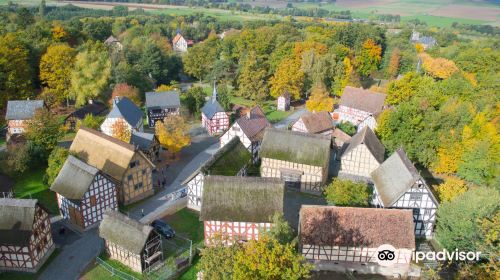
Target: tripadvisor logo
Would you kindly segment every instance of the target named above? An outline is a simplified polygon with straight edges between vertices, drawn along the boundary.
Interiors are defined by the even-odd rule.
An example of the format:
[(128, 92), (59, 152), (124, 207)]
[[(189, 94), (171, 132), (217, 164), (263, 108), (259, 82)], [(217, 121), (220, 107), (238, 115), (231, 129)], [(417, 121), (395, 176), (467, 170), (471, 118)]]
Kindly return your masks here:
[[(430, 251), (426, 252), (420, 251), (412, 251), (412, 259), (417, 263), (424, 261), (479, 261), (481, 253), (480, 251), (475, 252), (469, 251), (469, 252), (454, 250), (456, 251), (449, 251), (445, 249), (441, 251)], [(392, 245), (388, 244), (383, 244), (377, 248), (377, 250), (375, 254), (377, 263), (382, 266), (390, 266), (397, 263), (397, 251)]]

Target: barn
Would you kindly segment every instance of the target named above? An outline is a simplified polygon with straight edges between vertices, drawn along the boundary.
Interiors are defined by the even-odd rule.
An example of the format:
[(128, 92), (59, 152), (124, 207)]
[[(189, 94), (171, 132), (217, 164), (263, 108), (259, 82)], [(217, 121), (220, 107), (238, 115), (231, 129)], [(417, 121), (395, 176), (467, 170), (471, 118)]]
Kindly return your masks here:
[(259, 106), (255, 106), (243, 116), (236, 120), (236, 121), (223, 135), (220, 139), (221, 148), (224, 146), (234, 138), (238, 138), (249, 151), (255, 163), (258, 159), (258, 154), (263, 137), (264, 131), (267, 127), (271, 127), (271, 125), (267, 119), (263, 110)]
[(331, 136), (335, 128), (333, 122), (332, 118), (328, 112), (316, 112), (312, 113), (307, 113), (303, 115), (294, 123), (292, 127), (292, 131), (305, 132), (303, 133), (319, 134)]
[(134, 271), (141, 273), (146, 272), (161, 264), (163, 260), (162, 242), (161, 237), (151, 226), (142, 224), (117, 211), (107, 211), (99, 227), (99, 236), (104, 239), (106, 251), (110, 258), (118, 261), (129, 267)]
[(213, 92), (211, 97), (205, 104), (201, 109), (202, 125), (207, 131), (211, 135), (221, 133), (228, 129), (229, 125), (229, 118), (224, 109), (217, 100), (217, 90), (214, 84)]
[(143, 131), (143, 113), (141, 109), (129, 99), (126, 97), (115, 97), (113, 100), (113, 107), (102, 124), (101, 125), (101, 131), (107, 135), (112, 136), (113, 134), (113, 125), (118, 121), (123, 121), (129, 130)]
[(92, 227), (102, 220), (103, 214), (107, 209), (118, 210), (118, 202), (116, 185), (96, 168), (91, 166), (71, 155), (69, 155), (50, 189), (56, 193), (59, 207), (62, 217), (81, 229), (86, 230)]
[(205, 244), (210, 245), (213, 241), (214, 236), (222, 235), (222, 241), (227, 245), (250, 240), (258, 240), (263, 231), (267, 231), (272, 227), (271, 220), (272, 216), (276, 213), (283, 213), (284, 209), (284, 184), (281, 180), (273, 178), (246, 177), (208, 176), (205, 180), (204, 186), (203, 199), (200, 215), (200, 219), (204, 224), (204, 230)]
[(156, 122), (159, 121), (163, 122), (164, 118), (170, 115), (178, 115), (180, 112), (180, 99), (178, 91), (166, 91), (164, 92), (146, 92), (146, 107), (148, 124), (150, 128), (154, 127)]
[(187, 207), (199, 211), (201, 207), (204, 182), (205, 178), (210, 175), (239, 176), (246, 176), (247, 165), (250, 163), (251, 155), (246, 148), (240, 141), (239, 138), (235, 137), (230, 142), (220, 149), (206, 162), (201, 166), (182, 183), (184, 185), (188, 187), (188, 202)]
[(419, 237), (432, 237), (436, 220), (436, 212), (439, 204), (425, 181), (408, 158), (404, 150), (401, 148), (396, 151), (374, 171), (370, 174), (374, 185), (374, 191), (372, 204), (377, 207), (404, 209), (411, 209), (413, 213), (415, 235)]
[(116, 184), (118, 192), (118, 199), (124, 206), (152, 195), (154, 194), (152, 179), (152, 172), (155, 166), (148, 158), (147, 156), (133, 145), (122, 141), (95, 130), (83, 127), (79, 129), (71, 145), (69, 150), (85, 163), (98, 169)]
[(383, 162), (384, 158), (385, 148), (373, 132), (369, 127), (365, 127), (365, 128), (353, 136), (345, 145), (340, 157), (340, 164), (339, 177), (346, 178), (357, 181), (370, 181), (370, 173), (377, 168)]
[(292, 188), (305, 192), (316, 194), (321, 194), (323, 187), (327, 180), (329, 167), (331, 136), (318, 135), (268, 128), (265, 132), (260, 152), (261, 161), (261, 165), (260, 169), (262, 177), (269, 177), (280, 178), (286, 182), (286, 186)]
[[(393, 276), (392, 272), (408, 270), (412, 259), (412, 252), (415, 248), (415, 236), (413, 230), (412, 212), (408, 210), (360, 208), (327, 206), (305, 205), (301, 207), (299, 218), (299, 250), (306, 259), (314, 263), (319, 270), (335, 270), (341, 267), (345, 269), (349, 268), (361, 273), (380, 273)], [(386, 244), (394, 246), (395, 264), (383, 273), (384, 268), (377, 263), (379, 246)]]
[(55, 245), (52, 238), (51, 225), (48, 212), (40, 205), (36, 199), (24, 199), (0, 198), (0, 271), (18, 271), (36, 273), (40, 268), (44, 264), (55, 249)]

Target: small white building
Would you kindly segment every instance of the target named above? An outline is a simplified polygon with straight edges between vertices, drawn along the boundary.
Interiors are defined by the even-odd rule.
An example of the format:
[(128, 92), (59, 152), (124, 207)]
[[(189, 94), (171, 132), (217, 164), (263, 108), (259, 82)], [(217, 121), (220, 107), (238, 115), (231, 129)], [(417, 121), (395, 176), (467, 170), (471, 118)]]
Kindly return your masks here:
[(116, 184), (109, 179), (96, 168), (91, 166), (71, 155), (69, 155), (50, 189), (56, 193), (58, 204), (62, 217), (82, 229), (87, 230), (101, 221), (104, 213), (107, 209), (118, 210), (118, 201)]
[(316, 112), (312, 113), (307, 113), (303, 115), (294, 123), (292, 127), (292, 131), (305, 132), (303, 133), (319, 134), (324, 135), (331, 136), (335, 128), (331, 117), (328, 112)]
[(286, 111), (290, 110), (290, 94), (287, 92), (284, 93), (278, 97), (277, 102), (277, 110), (280, 111)]
[[(372, 274), (376, 273), (392, 276), (396, 274), (404, 274), (409, 271), (412, 258), (412, 252), (415, 248), (415, 236), (413, 230), (412, 212), (408, 210), (361, 208), (327, 206), (305, 205), (300, 208), (299, 221), (299, 250), (308, 261), (313, 262), (318, 270), (326, 270), (343, 271), (347, 269), (353, 269), (359, 273)], [(386, 244), (391, 245), (396, 250), (392, 252), (394, 256), (394, 264), (385, 268), (378, 264), (379, 247)]]
[(172, 42), (173, 46), (173, 50), (179, 52), (187, 52), (189, 47), (193, 45), (193, 41), (191, 40), (186, 40), (180, 33), (176, 33), (178, 34), (173, 38)]
[(238, 242), (243, 242), (251, 240), (258, 240), (264, 231), (268, 231), (272, 226), (271, 219), (274, 213), (284, 213), (284, 183), (282, 180), (273, 178), (210, 176), (205, 179), (205, 190), (203, 194), (203, 203), (201, 207), (200, 219), (204, 224), (205, 245), (211, 245), (213, 236), (222, 235), (222, 241), (228, 245)]
[(438, 203), (425, 181), (409, 159), (403, 149), (397, 149), (387, 160), (383, 162), (381, 166), (371, 173), (371, 177), (374, 184), (374, 190), (372, 204), (377, 207), (404, 209), (408, 209), (413, 211), (413, 216), (415, 235), (419, 237), (431, 237), (433, 233), (436, 219), (436, 212), (438, 207)]
[(386, 98), (386, 94), (379, 93), (364, 89), (347, 86), (344, 90), (338, 107), (332, 114), (332, 118), (337, 122), (348, 122), (358, 127), (363, 122), (362, 126), (368, 126), (374, 131), (377, 125), (376, 120), (377, 116), (384, 110), (384, 103)]
[(113, 125), (117, 122), (122, 121), (128, 128), (131, 132), (133, 130), (141, 132), (143, 131), (143, 114), (142, 110), (129, 99), (126, 97), (117, 97), (113, 99), (113, 107), (102, 124), (101, 125), (101, 131), (105, 134), (109, 136), (113, 136)]
[(340, 157), (340, 168), (338, 176), (344, 178), (346, 178), (357, 181), (369, 181), (371, 172), (380, 166), (384, 159), (385, 148), (373, 132), (369, 127), (366, 127), (353, 136), (345, 145)]
[(270, 123), (267, 119), (263, 110), (259, 106), (255, 106), (245, 115), (236, 120), (234, 124), (224, 133), (220, 139), (220, 146), (222, 147), (229, 143), (233, 138), (238, 137), (251, 154), (254, 161), (258, 160), (258, 154), (263, 137), (264, 131), (267, 127), (271, 127)]

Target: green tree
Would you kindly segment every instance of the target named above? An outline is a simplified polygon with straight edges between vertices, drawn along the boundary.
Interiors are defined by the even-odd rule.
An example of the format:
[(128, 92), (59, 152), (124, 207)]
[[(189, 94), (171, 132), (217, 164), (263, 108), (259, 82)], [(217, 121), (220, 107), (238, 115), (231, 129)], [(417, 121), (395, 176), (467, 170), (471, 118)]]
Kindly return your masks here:
[(234, 260), (235, 256), (239, 249), (240, 249), (238, 245), (229, 246), (225, 246), (221, 237), (217, 235), (211, 240), (213, 246), (208, 246), (202, 249), (200, 254), (201, 256), (199, 263), (197, 265), (198, 270), (203, 272), (203, 279), (210, 280), (233, 280)]
[(359, 182), (355, 182), (350, 180), (338, 179), (338, 178), (333, 180), (333, 182), (325, 188), (324, 192), (327, 202), (332, 205), (341, 206), (368, 206), (371, 193), (370, 189), (365, 183)]
[(242, 97), (247, 98), (254, 100), (264, 100), (268, 97), (269, 89), (266, 84), (267, 76), (266, 70), (261, 66), (261, 61), (256, 58), (255, 52), (251, 51), (244, 59), (242, 63), (237, 82), (238, 84), (238, 89), (237, 94)]
[(227, 111), (231, 110), (231, 103), (229, 94), (229, 90), (227, 86), (228, 85), (218, 85), (217, 88), (217, 97), (218, 101), (223, 108)]
[(270, 80), (271, 90), (271, 96), (277, 98), (286, 91), (288, 91), (293, 99), (300, 99), (302, 90), (304, 85), (304, 74), (301, 69), (301, 65), (300, 60), (293, 58), (285, 58), (279, 65), (274, 75)]
[(257, 241), (252, 240), (242, 246), (242, 249), (237, 252), (234, 258), (234, 272), (233, 279), (241, 280), (252, 279), (282, 279), (297, 280), (309, 277), (312, 267), (299, 252), (297, 253), (294, 246), (290, 244), (281, 244), (276, 240), (264, 236)]
[(71, 95), (76, 101), (76, 105), (79, 106), (83, 105), (89, 100), (97, 97), (104, 93), (107, 88), (111, 72), (111, 63), (106, 46), (100, 42), (87, 42), (82, 50), (76, 57), (75, 65), (71, 75)]
[(75, 50), (66, 44), (56, 44), (48, 47), (46, 53), (41, 57), (40, 64), (40, 79), (45, 88), (44, 90), (53, 96), (59, 102), (69, 98), (70, 94), (71, 80), (71, 76), (67, 74), (70, 73), (73, 68), (76, 54)]
[(39, 16), (42, 18), (44, 18), (46, 11), (46, 2), (45, 0), (41, 0), (39, 7)]
[(2, 163), (2, 171), (8, 174), (13, 175), (19, 174), (24, 172), (28, 169), (30, 165), (31, 159), (30, 153), (28, 145), (21, 143), (16, 143), (7, 145), (7, 152), (1, 163)]
[(46, 159), (52, 150), (57, 146), (58, 142), (64, 135), (64, 130), (61, 122), (58, 116), (48, 111), (48, 110), (41, 109), (36, 112), (34, 118), (26, 122), (26, 130), (25, 134), (26, 138), (30, 144), (34, 146), (33, 149), (39, 149), (41, 159)]
[(359, 74), (363, 77), (368, 77), (372, 73), (377, 70), (379, 65), (381, 61), (381, 57), (382, 49), (374, 40), (368, 38), (363, 44), (360, 50), (356, 56), (356, 67)]
[(215, 35), (211, 35), (208, 39), (201, 43), (197, 44), (190, 48), (188, 53), (183, 56), (184, 71), (188, 74), (200, 80), (205, 79), (210, 72), (214, 69), (214, 64), (218, 56), (219, 44), (219, 39)]
[(407, 101), (412, 97), (424, 92), (433, 90), (434, 82), (432, 78), (425, 76), (420, 76), (414, 72), (411, 72), (404, 75), (401, 79), (393, 81), (388, 85), (387, 98), (387, 103), (394, 105), (396, 105), (402, 102)]
[[(468, 191), (449, 202), (442, 203), (437, 211), (437, 219), (436, 238), (443, 247), (450, 251), (457, 249), (460, 251), (475, 251), (484, 246), (486, 242), (486, 238), (480, 228), (481, 219), (492, 219), (495, 214), (499, 211), (498, 201), (500, 200), (500, 193), (496, 190), (492, 188), (482, 187), (478, 187)], [(485, 255), (489, 252), (481, 252)]]
[(285, 245), (286, 244), (291, 243), (295, 236), (293, 230), (289, 224), (285, 219), (283, 213), (276, 213), (271, 217), (271, 222), (273, 225), (269, 231), (264, 234), (276, 240), (281, 244)]
[(69, 153), (68, 149), (61, 147), (55, 147), (50, 154), (48, 158), (48, 166), (45, 173), (44, 180), (47, 185), (51, 186), (54, 181), (58, 175), (61, 169), (69, 154)]
[(357, 133), (356, 127), (352, 124), (351, 123), (342, 121), (343, 122), (339, 123), (338, 128), (347, 134), (351, 136), (352, 136)]
[(25, 99), (33, 96), (32, 79), (30, 68), (28, 62), (29, 54), (28, 50), (21, 42), (14, 33), (9, 33), (4, 36), (0, 37), (0, 102), (1, 106), (6, 103), (7, 100), (16, 99)]
[(186, 93), (186, 98), (185, 96), (184, 103), (185, 103), (188, 110), (191, 114), (198, 115), (200, 114), (200, 110), (204, 105), (206, 101), (205, 99), (206, 95), (203, 89), (203, 88), (195, 86), (195, 87), (190, 88)]
[(77, 130), (82, 126), (89, 128), (91, 128), (97, 130), (99, 129), (105, 118), (105, 116), (94, 116), (91, 114), (87, 114), (82, 120), (78, 120), (76, 126), (76, 130)]

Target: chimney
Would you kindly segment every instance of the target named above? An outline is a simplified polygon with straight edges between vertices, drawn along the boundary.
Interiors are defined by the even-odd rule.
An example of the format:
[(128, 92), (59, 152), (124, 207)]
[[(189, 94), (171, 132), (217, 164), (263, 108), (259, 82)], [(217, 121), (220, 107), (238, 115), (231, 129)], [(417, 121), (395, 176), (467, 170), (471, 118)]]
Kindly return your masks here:
[(117, 104), (120, 100), (122, 98), (119, 96), (117, 96), (113, 98), (113, 106)]

